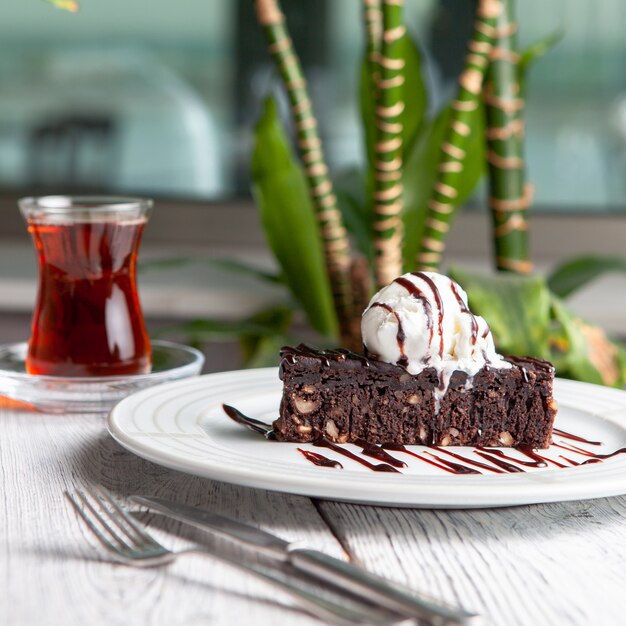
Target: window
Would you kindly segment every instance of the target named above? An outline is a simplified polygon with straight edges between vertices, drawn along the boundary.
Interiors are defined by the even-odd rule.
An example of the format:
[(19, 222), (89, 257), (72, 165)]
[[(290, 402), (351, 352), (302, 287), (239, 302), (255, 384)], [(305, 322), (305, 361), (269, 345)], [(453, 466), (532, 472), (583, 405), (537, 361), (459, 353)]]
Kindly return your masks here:
[[(12, 191), (107, 191), (202, 199), (247, 194), (251, 132), (263, 98), (277, 83), (255, 17), (251, 0), (132, 0), (82, 0), (82, 11), (76, 16), (57, 11), (38, 0), (5, 1), (0, 9), (0, 189)], [(564, 39), (531, 69), (528, 90), (526, 151), (530, 177), (536, 187), (535, 204), (538, 210), (620, 211), (626, 207), (626, 48), (626, 4), (619, 0), (559, 0), (518, 0), (522, 47), (560, 28)], [(357, 98), (357, 71), (362, 45), (361, 0), (283, 0), (283, 7), (307, 73), (331, 164), (335, 169), (359, 164), (361, 156)], [(407, 22), (423, 48), (433, 109), (453, 90), (471, 24), (472, 3), (455, 0), (407, 0)]]

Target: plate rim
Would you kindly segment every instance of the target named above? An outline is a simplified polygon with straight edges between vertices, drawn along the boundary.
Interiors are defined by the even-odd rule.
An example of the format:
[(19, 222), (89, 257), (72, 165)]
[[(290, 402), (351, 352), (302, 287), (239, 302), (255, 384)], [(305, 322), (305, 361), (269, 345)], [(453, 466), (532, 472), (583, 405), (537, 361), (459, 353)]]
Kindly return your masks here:
[[(265, 384), (280, 384), (277, 367), (268, 367), (215, 373), (165, 383), (138, 391), (125, 398), (112, 409), (106, 420), (107, 431), (122, 447), (142, 458), (165, 467), (197, 476), (253, 488), (259, 488), (312, 497), (363, 504), (428, 508), (482, 508), (607, 497), (626, 494), (626, 471), (614, 472), (617, 462), (568, 468), (567, 479), (563, 480), (556, 471), (498, 475), (443, 475), (408, 475), (401, 477), (391, 474), (342, 470), (341, 478), (358, 476), (358, 480), (340, 480), (333, 483), (335, 488), (328, 491), (327, 482), (319, 479), (324, 468), (304, 468), (310, 470), (281, 476), (281, 483), (269, 482), (266, 474), (242, 466), (225, 470), (218, 464), (198, 463), (192, 459), (183, 459), (179, 453), (156, 449), (151, 440), (143, 441), (137, 439), (137, 434), (128, 434), (120, 424), (126, 409), (133, 403), (139, 403), (156, 392), (168, 393), (185, 386), (208, 388), (226, 380), (244, 379), (253, 376), (267, 377)], [(622, 400), (621, 406), (607, 412), (587, 410), (588, 414), (613, 422), (626, 430), (626, 391), (587, 383), (556, 378), (555, 385), (561, 393), (581, 388), (593, 394), (601, 393)], [(345, 487), (353, 490), (355, 481), (365, 490), (384, 488), (384, 495), (366, 496), (346, 491)], [(466, 492), (462, 498), (446, 493), (452, 481)], [(412, 488), (419, 487), (419, 493), (406, 495), (407, 481)], [(609, 474), (602, 477), (602, 487), (597, 489), (599, 474)], [(620, 421), (617, 414), (621, 408), (625, 417)], [(495, 501), (493, 496), (504, 497), (502, 502)], [(484, 495), (486, 487), (493, 493)], [(516, 492), (512, 495), (508, 492), (512, 489)]]
[[(205, 360), (204, 355), (195, 348), (171, 341), (153, 340), (154, 354), (160, 353), (165, 356), (175, 356), (179, 362), (163, 364), (146, 374), (83, 377), (34, 375), (21, 371), (6, 369), (0, 363), (0, 395), (19, 402), (26, 408), (45, 414), (66, 415), (107, 415), (114, 405), (135, 391), (166, 383), (189, 379), (200, 373)], [(11, 342), (0, 345), (0, 357), (6, 360), (13, 359), (19, 368), (24, 366), (23, 360), (27, 349), (27, 342)]]
[[(7, 378), (24, 382), (32, 382), (37, 381), (50, 384), (91, 384), (98, 383), (109, 384), (117, 382), (139, 382), (145, 380), (153, 379), (158, 376), (183, 371), (189, 368), (194, 369), (199, 363), (200, 368), (204, 365), (205, 357), (201, 351), (191, 346), (171, 341), (156, 339), (150, 339), (151, 347), (157, 346), (160, 348), (169, 350), (173, 349), (181, 351), (193, 356), (193, 360), (177, 367), (141, 374), (96, 376), (60, 376), (32, 374), (25, 372), (17, 372), (0, 368), (0, 378)], [(21, 350), (28, 347), (28, 341), (0, 343), (0, 351)]]

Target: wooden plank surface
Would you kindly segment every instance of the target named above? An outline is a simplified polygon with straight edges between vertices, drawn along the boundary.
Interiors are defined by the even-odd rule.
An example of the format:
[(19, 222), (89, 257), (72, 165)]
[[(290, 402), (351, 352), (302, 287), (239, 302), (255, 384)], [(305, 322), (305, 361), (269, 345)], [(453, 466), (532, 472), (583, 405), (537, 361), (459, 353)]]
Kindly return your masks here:
[[(354, 559), (371, 570), (453, 602), (460, 602), (487, 615), (486, 625), (502, 626), (571, 625), (618, 626), (626, 622), (626, 498), (484, 510), (439, 511), (383, 508), (311, 500), (307, 498), (236, 487), (167, 470), (126, 452), (107, 435), (101, 418), (38, 415), (3, 404), (0, 415), (0, 625), (201, 624), (283, 625), (320, 623), (297, 611), (285, 595), (230, 567), (204, 557), (185, 557), (167, 568), (138, 570), (99, 561), (99, 547), (84, 531), (62, 497), (63, 490), (88, 485), (102, 485), (121, 497), (134, 493), (153, 494), (200, 506), (204, 505), (259, 526), (285, 538), (342, 557), (342, 545)], [(164, 524), (157, 516), (143, 518), (168, 547), (182, 546), (201, 535), (187, 532), (182, 539), (173, 538), (167, 531), (180, 531), (179, 525)]]
[(572, 625), (618, 626), (626, 622), (626, 497), (588, 501), (476, 510), (418, 510), (371, 507), (325, 502), (320, 509), (345, 547), (367, 569), (452, 602), (460, 601), (463, 605), (486, 616), (486, 624), (513, 626)]
[[(42, 415), (4, 411), (0, 413), (0, 598), (0, 624), (10, 626), (53, 624), (75, 625), (124, 624), (247, 624), (320, 623), (291, 608), (290, 598), (248, 575), (206, 557), (185, 556), (169, 567), (140, 570), (96, 560), (101, 551), (96, 541), (81, 527), (63, 496), (63, 490), (88, 485), (102, 485), (118, 496), (133, 493), (158, 495), (201, 506), (208, 505), (225, 514), (264, 527), (281, 536), (341, 557), (342, 551), (309, 499), (227, 485), (160, 468), (123, 450), (107, 435), (101, 419)], [(154, 533), (171, 548), (185, 543), (155, 529)]]

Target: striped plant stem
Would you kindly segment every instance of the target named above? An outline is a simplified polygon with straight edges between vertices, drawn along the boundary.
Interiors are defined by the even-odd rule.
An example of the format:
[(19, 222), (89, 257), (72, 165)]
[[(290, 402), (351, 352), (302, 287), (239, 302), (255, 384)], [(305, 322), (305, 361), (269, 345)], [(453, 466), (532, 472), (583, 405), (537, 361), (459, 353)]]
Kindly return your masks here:
[[(351, 256), (348, 236), (339, 209), (325, 160), (310, 97), (299, 59), (295, 51), (285, 23), (285, 19), (277, 0), (255, 0), (257, 16), (267, 38), (270, 52), (281, 74), (290, 102), (294, 123), (297, 133), (297, 143), (306, 178), (320, 227), (327, 268), (339, 321), (342, 338), (346, 336), (353, 311), (350, 277)], [(303, 249), (302, 254), (308, 253)]]
[(479, 107), (485, 77), (494, 42), (494, 33), (497, 19), (503, 11), (502, 0), (479, 0), (477, 6), (473, 34), (469, 44), (464, 68), (459, 78), (458, 92), (454, 100), (444, 141), (441, 147), (437, 176), (428, 204), (420, 248), (417, 259), (417, 266), (423, 270), (438, 271), (445, 247), (445, 239), (449, 231), (457, 204), (458, 189), (465, 165), (467, 147), (472, 130), (472, 119)]
[(368, 261), (365, 257), (359, 256), (353, 259), (351, 267), (351, 282), (353, 289), (354, 309), (355, 313), (350, 321), (350, 325), (349, 342), (346, 342), (344, 346), (356, 352), (360, 352), (363, 348), (363, 344), (361, 334), (361, 317), (360, 313), (366, 309), (372, 294), (372, 280)]
[(379, 64), (379, 56), (381, 47), (383, 26), (382, 0), (363, 0), (363, 13), (365, 25), (367, 44), (367, 58), (373, 85), (375, 90), (375, 99), (377, 99), (377, 86), (380, 79)]
[(497, 270), (527, 274), (532, 271), (532, 264), (530, 260), (528, 236), (528, 210), (531, 199), (531, 187), (525, 183), (525, 166), (523, 156), (523, 136), (524, 126), (522, 116), (524, 102), (521, 96), (518, 75), (519, 56), (516, 43), (517, 24), (515, 20), (513, 0), (503, 0), (504, 10), (498, 18), (494, 34), (494, 42), (484, 90), (484, 100), (486, 105), (488, 166), (489, 172), (489, 205), (492, 216), (494, 244)]
[(403, 0), (382, 0), (383, 26), (381, 48), (378, 57), (379, 77), (375, 119), (376, 125), (376, 136), (374, 166), (374, 241), (376, 253), (375, 271), (377, 284), (381, 287), (388, 284), (402, 272), (402, 249), (403, 231), (402, 214), (403, 204), (402, 169), (403, 159), (402, 124), (399, 119), (404, 109), (404, 60), (402, 54), (402, 38), (406, 30), (403, 21)]

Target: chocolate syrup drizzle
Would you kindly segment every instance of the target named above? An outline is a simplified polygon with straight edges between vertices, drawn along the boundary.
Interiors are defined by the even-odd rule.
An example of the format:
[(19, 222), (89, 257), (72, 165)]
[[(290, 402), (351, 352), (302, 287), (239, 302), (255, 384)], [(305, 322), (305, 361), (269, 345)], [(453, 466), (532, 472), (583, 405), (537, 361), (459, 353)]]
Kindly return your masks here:
[(578, 466), (596, 463), (601, 463), (602, 461), (601, 459), (593, 458), (588, 459), (582, 462), (575, 461), (563, 455), (559, 455), (562, 459), (568, 462), (572, 466)]
[(548, 463), (544, 458), (534, 453), (532, 449), (524, 448), (516, 448), (521, 452), (533, 460), (529, 461), (521, 460), (506, 454), (502, 450), (481, 447), (477, 447), (476, 450), (485, 453), (497, 456), (503, 459), (511, 461), (527, 467), (533, 467), (540, 468), (547, 467)]
[(516, 465), (514, 465), (495, 456), (487, 452), (483, 452), (480, 448), (474, 449), (474, 453), (489, 461), (509, 473), (522, 473), (526, 470)]
[[(434, 333), (434, 321), (432, 307), (430, 300), (425, 295), (422, 290), (417, 287), (413, 282), (403, 277), (398, 277), (392, 282), (399, 284), (403, 287), (415, 298), (423, 303), (425, 312), (427, 317), (427, 329), (429, 332), (429, 345), (432, 344)], [(443, 342), (443, 334), (441, 334), (441, 342)], [(438, 332), (442, 333), (441, 327)]]
[(571, 444), (567, 446), (560, 444), (552, 444), (557, 447), (592, 458), (598, 460), (603, 460), (608, 459), (621, 454), (626, 454), (626, 447), (618, 449), (610, 453), (606, 454), (600, 454), (593, 452), (585, 450), (577, 446)]
[(412, 272), (411, 274), (423, 280), (430, 287), (436, 302), (438, 310), (438, 332), (440, 341), (439, 348), (439, 355), (441, 359), (443, 357), (444, 341), (443, 323), (444, 313), (443, 302), (439, 290), (434, 281), (423, 272)]
[[(409, 279), (402, 276), (392, 281), (404, 287), (410, 295), (422, 302), (426, 316), (427, 329), (429, 333), (429, 345), (432, 345), (434, 336), (434, 316), (432, 302), (419, 287)], [(437, 332), (439, 339), (439, 357), (443, 359), (444, 343), (444, 334), (443, 330), (444, 308), (442, 296), (436, 284), (429, 276), (422, 272), (413, 272), (410, 274), (425, 282), (428, 286), (432, 293), (437, 307)], [(374, 301), (369, 308), (377, 307), (382, 308), (395, 316), (398, 328), (396, 338), (401, 356), (396, 365), (408, 366), (408, 359), (403, 351), (406, 337), (399, 314), (388, 304)], [(466, 305), (452, 281), (450, 285), (453, 294), (459, 305), (461, 312), (469, 316), (471, 323), (471, 343), (475, 346), (478, 339), (479, 326), (476, 318)], [(489, 333), (488, 326), (482, 336), (484, 339)], [(424, 363), (428, 362), (429, 358), (425, 357)]]
[(362, 448), (362, 454), (382, 461), (397, 468), (403, 468), (408, 467), (406, 463), (388, 454), (384, 448), (386, 446), (377, 445), (362, 439), (357, 439), (354, 443)]
[[(544, 455), (528, 447), (513, 448), (531, 460), (527, 461), (512, 456), (499, 449), (478, 446), (472, 450), (492, 465), (489, 465), (463, 456), (446, 448), (434, 445), (428, 446), (429, 450), (419, 454), (400, 444), (391, 443), (375, 444), (359, 438), (353, 443), (362, 448), (361, 455), (380, 460), (384, 463), (374, 464), (341, 446), (330, 441), (321, 435), (310, 444), (316, 447), (324, 447), (348, 458), (374, 471), (392, 473), (401, 473), (398, 468), (408, 467), (405, 462), (389, 454), (387, 450), (403, 453), (449, 473), (458, 474), (484, 474), (479, 469), (498, 474), (507, 473), (526, 473), (525, 467), (534, 468), (545, 468), (550, 464), (563, 469), (584, 465), (598, 463), (621, 454), (626, 454), (626, 446), (609, 453), (600, 453), (584, 449), (577, 445), (552, 442), (552, 446), (587, 458), (583, 461), (577, 461), (562, 455), (558, 456), (570, 465), (566, 465)], [(268, 439), (275, 439), (272, 425), (247, 416), (234, 407), (224, 404), (223, 408), (226, 414), (237, 423)], [(342, 469), (343, 465), (339, 462), (312, 451), (298, 447), (297, 450), (309, 461), (318, 466)], [(602, 442), (589, 440), (574, 434), (554, 428), (553, 433), (562, 438), (592, 446), (604, 445)], [(462, 463), (450, 461), (435, 454), (431, 450), (453, 457)], [(334, 353), (339, 351), (328, 351)]]
[(553, 434), (569, 439), (591, 445), (597, 446), (602, 445), (602, 442), (595, 441), (591, 441), (578, 436), (556, 428), (553, 428)]
[(441, 463), (431, 460), (427, 458), (414, 453), (409, 453), (413, 456), (421, 461), (431, 465), (449, 473), (459, 473), (451, 468)]
[[(440, 463), (444, 465), (449, 473), (458, 474), (482, 474), (481, 472), (466, 465), (461, 464), (447, 460), (437, 456), (430, 452), (425, 452), (425, 454), (435, 459)], [(423, 457), (422, 460), (426, 460)]]
[[(471, 326), (471, 341), (472, 345), (476, 345), (477, 342), (479, 326), (475, 316), (466, 305), (463, 299), (458, 292), (455, 282), (451, 282), (451, 289), (459, 305), (461, 312), (470, 316)], [(483, 339), (486, 338), (489, 333), (489, 326), (483, 334)]]
[(535, 369), (543, 370), (544, 372), (551, 373), (554, 371), (554, 366), (550, 363), (546, 361), (529, 356), (519, 357), (511, 356), (507, 356), (507, 360), (520, 367), (522, 367), (526, 364), (532, 364)]
[(500, 474), (505, 473), (502, 469), (490, 466), (484, 463), (470, 459), (458, 454), (451, 451), (443, 447), (431, 446), (440, 453), (444, 453), (457, 459), (474, 466), (483, 469), (487, 470), (491, 472)]
[(296, 362), (298, 357), (321, 359), (324, 363), (326, 367), (330, 367), (331, 361), (344, 361), (348, 359), (353, 359), (358, 361), (365, 367), (371, 367), (370, 360), (365, 356), (343, 348), (322, 350), (311, 347), (301, 342), (297, 347), (289, 346), (285, 346), (281, 348), (280, 353), (281, 359), (285, 360), (293, 366)]
[(308, 460), (314, 464), (318, 466), (336, 468), (343, 469), (343, 465), (338, 461), (330, 459), (318, 453), (300, 448), (298, 446), (297, 450)]
[(312, 442), (312, 445), (319, 447), (324, 447), (332, 450), (365, 466), (374, 471), (400, 473), (398, 469), (387, 463), (373, 464), (342, 447), (322, 437)]
[(374, 302), (370, 308), (376, 308), (374, 307), (382, 308), (395, 316), (397, 323), (397, 331), (396, 340), (401, 355), (396, 364), (407, 368), (408, 364), (408, 359), (404, 352), (404, 346), (406, 337), (400, 317), (398, 312), (394, 311), (392, 307), (385, 303)]
[(272, 425), (266, 423), (246, 415), (234, 407), (226, 404), (222, 405), (224, 411), (232, 420), (248, 429), (269, 439), (276, 439)]

